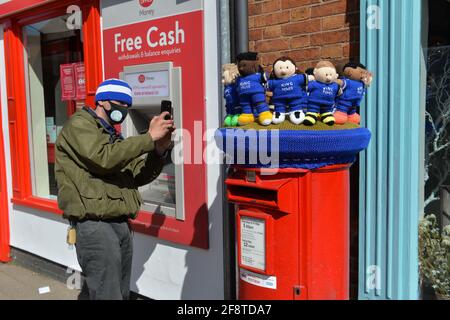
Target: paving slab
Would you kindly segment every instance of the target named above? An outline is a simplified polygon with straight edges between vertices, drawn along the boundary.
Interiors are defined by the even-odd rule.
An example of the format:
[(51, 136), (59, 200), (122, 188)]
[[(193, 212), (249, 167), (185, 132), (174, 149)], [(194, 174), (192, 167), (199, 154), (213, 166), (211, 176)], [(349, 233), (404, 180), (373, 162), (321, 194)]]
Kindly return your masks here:
[[(80, 291), (76, 289), (71, 289), (64, 283), (48, 277), (47, 275), (40, 274), (16, 264), (14, 262), (5, 264), (0, 262), (0, 300), (77, 300)], [(39, 289), (44, 287), (44, 292), (46, 287), (48, 287), (50, 291), (47, 293), (40, 294)]]

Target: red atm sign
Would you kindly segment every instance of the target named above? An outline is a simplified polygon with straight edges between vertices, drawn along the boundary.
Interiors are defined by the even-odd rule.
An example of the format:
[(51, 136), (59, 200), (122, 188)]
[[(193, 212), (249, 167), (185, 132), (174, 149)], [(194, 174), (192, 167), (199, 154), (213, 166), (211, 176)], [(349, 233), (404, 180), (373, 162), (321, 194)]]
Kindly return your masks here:
[[(110, 22), (103, 32), (105, 78), (118, 78), (125, 67), (159, 63), (172, 62), (174, 68), (181, 68), (182, 102), (182, 129), (193, 134), (197, 129), (196, 124), (205, 123), (205, 74), (203, 16), (203, 9), (149, 20), (134, 22), (130, 20), (127, 25), (117, 21), (121, 16), (118, 12), (103, 19)], [(161, 215), (150, 212), (142, 212), (134, 223), (135, 230), (144, 232), (159, 238), (202, 248), (208, 248), (208, 239), (209, 235), (208, 222), (206, 179), (206, 164), (187, 163), (183, 164), (185, 199), (190, 199), (183, 204), (185, 215), (184, 221), (169, 217), (164, 217), (161, 221)], [(127, 73), (124, 79), (132, 86), (135, 97), (169, 97), (171, 88), (170, 83), (170, 74), (166, 69), (147, 72)], [(193, 154), (199, 151), (190, 146), (183, 149), (184, 155)], [(151, 7), (163, 11), (162, 1), (154, 1)], [(108, 6), (103, 13), (108, 12)], [(141, 19), (135, 15), (134, 19)], [(194, 183), (196, 188), (191, 188)], [(169, 2), (174, 4), (175, 0)]]

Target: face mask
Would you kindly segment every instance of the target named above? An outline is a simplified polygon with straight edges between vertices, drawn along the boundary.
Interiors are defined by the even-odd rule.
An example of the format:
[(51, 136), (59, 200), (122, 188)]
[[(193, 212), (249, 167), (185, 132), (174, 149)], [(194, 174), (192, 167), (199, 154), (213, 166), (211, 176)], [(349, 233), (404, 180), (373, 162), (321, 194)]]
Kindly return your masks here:
[(125, 119), (128, 113), (127, 107), (124, 107), (120, 105), (110, 102), (111, 108), (110, 110), (105, 110), (106, 113), (110, 119), (113, 125), (114, 124), (121, 124)]

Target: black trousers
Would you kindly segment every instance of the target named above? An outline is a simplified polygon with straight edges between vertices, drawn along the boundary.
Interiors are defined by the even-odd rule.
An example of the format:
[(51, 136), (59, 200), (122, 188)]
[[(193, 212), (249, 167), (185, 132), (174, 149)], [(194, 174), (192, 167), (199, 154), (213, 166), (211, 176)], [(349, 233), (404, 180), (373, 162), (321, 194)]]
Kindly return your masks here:
[(118, 221), (105, 221), (87, 220), (75, 223), (76, 232), (77, 236), (76, 247), (77, 258), (82, 270), (85, 279), (80, 299), (87, 294), (91, 300), (128, 300), (130, 296), (130, 282), (132, 262), (133, 242), (131, 231), (126, 218)]

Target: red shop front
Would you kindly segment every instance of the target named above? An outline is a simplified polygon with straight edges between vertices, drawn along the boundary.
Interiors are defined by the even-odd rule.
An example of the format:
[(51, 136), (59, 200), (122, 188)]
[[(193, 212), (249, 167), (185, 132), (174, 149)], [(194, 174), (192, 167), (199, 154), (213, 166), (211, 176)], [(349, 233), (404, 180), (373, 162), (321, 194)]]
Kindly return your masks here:
[[(215, 265), (212, 269), (223, 269), (221, 205), (214, 198), (221, 198), (219, 165), (208, 166), (202, 158), (206, 142), (203, 136), (206, 129), (218, 127), (218, 70), (217, 51), (205, 49), (207, 42), (217, 49), (217, 32), (205, 38), (204, 24), (208, 20), (215, 23), (217, 5), (198, 0), (184, 1), (88, 0), (31, 1), (11, 1), (0, 5), (0, 27), (3, 34), (5, 78), (0, 80), (5, 82), (7, 102), (1, 109), (8, 119), (7, 137), (10, 147), (3, 156), (2, 137), (0, 133), (0, 174), (10, 170), (11, 175), (12, 193), (7, 195), (6, 181), (0, 180), (0, 261), (8, 260), (9, 245), (16, 247), (64, 265), (78, 269), (75, 254), (65, 245), (65, 232), (67, 226), (57, 205), (57, 188), (54, 175), (54, 144), (58, 134), (69, 117), (84, 105), (93, 107), (96, 88), (106, 78), (125, 78), (133, 87), (137, 103), (128, 120), (121, 129), (126, 137), (138, 133), (147, 125), (149, 117), (156, 112), (159, 99), (168, 98), (174, 101), (174, 112), (177, 128), (183, 128), (181, 161), (167, 163), (161, 175), (156, 181), (140, 190), (144, 201), (142, 210), (132, 225), (136, 233), (135, 290), (152, 297), (178, 297), (183, 294), (206, 295), (212, 289), (208, 283), (204, 289), (185, 289), (185, 281), (170, 283), (173, 273), (188, 275), (187, 269), (212, 261)], [(223, 282), (220, 275), (212, 284), (218, 299), (223, 295)], [(211, 272), (205, 267), (190, 277), (200, 279)], [(150, 288), (154, 282), (165, 288), (160, 294)], [(147, 79), (156, 80), (157, 86), (148, 90)], [(215, 216), (210, 214), (213, 201), (218, 209)], [(161, 273), (149, 279), (146, 272)], [(175, 259), (175, 270), (166, 270)], [(8, 213), (8, 201), (13, 202), (12, 211)], [(220, 231), (212, 236), (215, 227)], [(11, 241), (7, 231), (11, 229)]]

